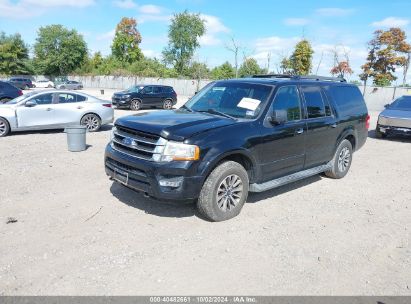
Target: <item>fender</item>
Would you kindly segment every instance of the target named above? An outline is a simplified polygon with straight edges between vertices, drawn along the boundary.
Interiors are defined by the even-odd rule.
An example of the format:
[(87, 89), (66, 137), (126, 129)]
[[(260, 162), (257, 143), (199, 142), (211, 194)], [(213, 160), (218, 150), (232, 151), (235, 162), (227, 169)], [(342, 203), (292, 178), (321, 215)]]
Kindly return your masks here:
[(357, 131), (353, 126), (348, 126), (344, 128), (344, 129), (339, 135), (336, 140), (334, 147), (334, 152), (343, 139), (350, 135), (354, 136), (355, 142), (357, 144), (358, 140), (358, 136)]

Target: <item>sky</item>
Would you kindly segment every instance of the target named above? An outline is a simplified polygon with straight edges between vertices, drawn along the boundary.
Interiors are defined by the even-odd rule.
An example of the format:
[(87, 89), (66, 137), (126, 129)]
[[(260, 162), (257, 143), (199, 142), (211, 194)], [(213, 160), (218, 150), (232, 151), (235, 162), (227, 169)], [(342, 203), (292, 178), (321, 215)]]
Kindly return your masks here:
[(308, 1), (248, 0), (225, 1), (219, 0), (80, 0), (0, 0), (0, 30), (9, 34), (20, 33), (28, 45), (34, 44), (39, 27), (51, 24), (61, 24), (82, 34), (88, 45), (90, 53), (100, 51), (104, 56), (109, 54), (116, 24), (124, 17), (136, 18), (142, 38), (141, 48), (146, 56), (161, 59), (161, 52), (167, 44), (168, 27), (173, 14), (187, 10), (194, 13), (199, 13), (206, 25), (207, 32), (200, 40), (201, 46), (196, 53), (194, 59), (213, 67), (227, 61), (234, 63), (234, 55), (227, 48), (233, 38), (241, 47), (240, 59), (247, 57), (254, 57), (262, 67), (268, 67), (268, 56), (270, 71), (278, 72), (280, 58), (290, 55), (296, 43), (303, 38), (309, 39), (314, 49), (313, 66), (313, 73), (328, 76), (334, 61), (333, 50), (337, 50), (341, 59), (347, 54), (354, 72), (350, 79), (356, 80), (367, 55), (367, 43), (376, 29), (387, 29), (394, 26), (399, 26), (411, 37), (411, 1), (403, 0), (384, 1), (380, 0)]

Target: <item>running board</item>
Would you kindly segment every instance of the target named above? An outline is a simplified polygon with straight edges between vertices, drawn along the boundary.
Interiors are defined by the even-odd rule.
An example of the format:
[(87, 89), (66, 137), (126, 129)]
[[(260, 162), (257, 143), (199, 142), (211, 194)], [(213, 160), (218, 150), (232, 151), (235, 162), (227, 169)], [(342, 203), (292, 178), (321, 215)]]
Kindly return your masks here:
[(262, 192), (271, 189), (275, 188), (312, 176), (330, 170), (332, 167), (332, 163), (330, 162), (320, 166), (305, 170), (289, 175), (268, 181), (264, 183), (260, 184), (250, 184), (249, 192)]

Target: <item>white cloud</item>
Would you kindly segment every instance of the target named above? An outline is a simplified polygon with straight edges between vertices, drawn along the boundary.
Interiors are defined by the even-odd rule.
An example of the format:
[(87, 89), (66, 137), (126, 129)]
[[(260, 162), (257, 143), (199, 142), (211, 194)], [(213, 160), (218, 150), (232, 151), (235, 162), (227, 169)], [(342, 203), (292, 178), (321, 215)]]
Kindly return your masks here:
[(106, 40), (110, 40), (110, 41), (114, 38), (115, 34), (115, 29), (113, 29), (107, 32), (96, 36), (96, 40), (101, 41)]
[(137, 4), (132, 0), (115, 0), (117, 1), (113, 1), (113, 5), (114, 5), (120, 8), (127, 9), (131, 9), (137, 7)]
[(230, 29), (224, 25), (222, 21), (218, 18), (218, 17), (210, 15), (202, 14), (201, 13), (200, 18), (204, 20), (205, 22), (206, 33), (201, 37), (200, 38), (200, 44), (203, 46), (212, 46), (219, 45), (223, 42), (217, 36), (222, 33), (229, 33)]
[(172, 16), (170, 15), (163, 15), (157, 14), (159, 15), (149, 14), (142, 14), (137, 17), (137, 20), (140, 24), (148, 22), (168, 22), (171, 20)]
[(159, 6), (155, 5), (143, 5), (138, 8), (139, 12), (143, 14), (161, 14), (163, 10), (163, 8)]
[(336, 7), (332, 8), (320, 8), (315, 11), (318, 15), (326, 17), (340, 17), (350, 15), (354, 12), (354, 9), (335, 8)]
[(158, 52), (150, 49), (142, 49), (142, 53), (143, 53), (145, 57), (154, 58), (159, 58), (161, 57), (161, 53)]
[(409, 19), (394, 17), (388, 17), (380, 21), (378, 21), (371, 23), (372, 26), (377, 27), (398, 27), (407, 26), (410, 22), (410, 20)]
[(17, 19), (22, 19), (43, 14), (47, 11), (47, 9), (59, 7), (68, 7), (81, 8), (96, 4), (94, 0), (85, 0), (81, 1), (71, 0), (24, 0), (16, 1), (4, 0), (0, 0), (0, 17), (12, 18)]
[(305, 18), (288, 18), (284, 20), (284, 24), (290, 26), (302, 26), (306, 25), (310, 23), (310, 20)]
[(274, 52), (285, 51), (290, 49), (294, 47), (297, 42), (300, 41), (300, 37), (291, 37), (285, 38), (277, 36), (270, 36), (272, 37), (261, 38), (257, 39), (255, 44), (256, 50), (258, 53), (265, 52)]

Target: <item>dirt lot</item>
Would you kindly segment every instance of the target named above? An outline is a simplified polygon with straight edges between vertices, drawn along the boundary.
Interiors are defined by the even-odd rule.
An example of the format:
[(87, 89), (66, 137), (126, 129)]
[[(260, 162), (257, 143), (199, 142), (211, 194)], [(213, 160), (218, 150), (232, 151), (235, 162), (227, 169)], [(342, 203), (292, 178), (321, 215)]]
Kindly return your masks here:
[[(199, 218), (193, 206), (167, 205), (144, 197), (108, 180), (104, 173), (103, 152), (109, 137), (109, 127), (105, 127), (102, 132), (88, 135), (89, 150), (79, 153), (67, 152), (65, 134), (60, 131), (27, 132), (0, 139), (0, 295), (95, 295), (206, 294), (223, 295), (238, 294), (261, 295), (411, 295), (411, 247), (410, 243), (411, 217), (411, 139), (377, 140), (371, 136), (363, 149), (354, 155), (354, 162), (348, 175), (340, 181), (318, 176), (261, 194), (251, 194), (240, 216), (227, 222), (211, 223)], [(116, 111), (116, 117), (131, 113), (127, 111)], [(7, 223), (9, 216), (18, 219), (16, 223)], [(373, 126), (378, 113), (372, 113)]]

